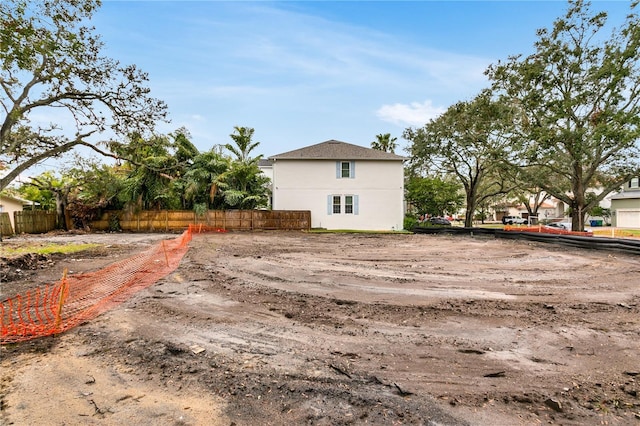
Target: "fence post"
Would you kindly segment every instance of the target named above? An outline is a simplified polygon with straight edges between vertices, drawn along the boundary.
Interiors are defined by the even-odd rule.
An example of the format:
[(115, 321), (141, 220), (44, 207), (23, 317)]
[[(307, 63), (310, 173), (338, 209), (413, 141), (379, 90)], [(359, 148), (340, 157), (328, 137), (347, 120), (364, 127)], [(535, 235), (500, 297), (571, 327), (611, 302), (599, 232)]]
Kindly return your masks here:
[(58, 330), (60, 327), (62, 318), (61, 317), (66, 294), (68, 285), (67, 278), (67, 268), (64, 268), (63, 275), (61, 281), (60, 291), (57, 310), (56, 314), (55, 323), (55, 330)]
[(169, 261), (169, 260), (165, 244), (165, 243), (164, 239), (162, 242), (162, 246), (164, 253), (167, 266), (168, 267), (170, 266)]

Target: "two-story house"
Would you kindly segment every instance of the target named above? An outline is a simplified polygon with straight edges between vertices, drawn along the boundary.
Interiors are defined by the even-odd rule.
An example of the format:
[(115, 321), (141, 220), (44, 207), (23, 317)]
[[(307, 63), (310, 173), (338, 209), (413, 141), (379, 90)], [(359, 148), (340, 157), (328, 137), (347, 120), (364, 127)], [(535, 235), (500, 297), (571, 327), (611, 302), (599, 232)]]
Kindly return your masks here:
[(404, 178), (403, 157), (389, 153), (334, 140), (330, 140), (318, 144), (272, 156), (268, 158), (271, 162), (272, 184), (272, 209), (277, 210), (310, 210), (313, 228), (371, 230), (402, 230), (404, 213)]
[(635, 177), (625, 184), (620, 192), (610, 197), (611, 203), (612, 225), (617, 227), (636, 228), (640, 228), (640, 177)]

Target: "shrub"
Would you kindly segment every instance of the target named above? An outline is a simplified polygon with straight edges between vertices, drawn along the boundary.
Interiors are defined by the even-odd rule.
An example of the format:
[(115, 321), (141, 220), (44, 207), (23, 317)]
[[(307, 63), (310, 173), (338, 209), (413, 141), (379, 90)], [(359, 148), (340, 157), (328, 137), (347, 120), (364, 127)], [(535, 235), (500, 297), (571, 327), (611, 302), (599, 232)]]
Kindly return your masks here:
[(412, 231), (418, 224), (418, 219), (414, 217), (411, 215), (406, 215), (404, 219), (404, 223), (403, 225), (405, 230)]

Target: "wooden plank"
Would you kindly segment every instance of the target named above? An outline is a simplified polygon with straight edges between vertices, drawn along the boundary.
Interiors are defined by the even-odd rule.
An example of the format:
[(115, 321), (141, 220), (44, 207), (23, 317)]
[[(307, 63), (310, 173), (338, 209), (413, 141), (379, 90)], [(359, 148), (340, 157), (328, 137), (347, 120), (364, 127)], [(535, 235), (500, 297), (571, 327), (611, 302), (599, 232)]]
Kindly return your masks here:
[(192, 211), (175, 211), (161, 210), (163, 211), (119, 212), (112, 212), (102, 215), (100, 219), (92, 222), (92, 229), (108, 229), (110, 215), (118, 215), (121, 229), (127, 231), (152, 232), (156, 231), (173, 232), (185, 229), (191, 224), (196, 224), (200, 223), (212, 228), (249, 231), (266, 229), (271, 230), (310, 230), (311, 218), (310, 211), (282, 211), (260, 210), (211, 210), (199, 216)]

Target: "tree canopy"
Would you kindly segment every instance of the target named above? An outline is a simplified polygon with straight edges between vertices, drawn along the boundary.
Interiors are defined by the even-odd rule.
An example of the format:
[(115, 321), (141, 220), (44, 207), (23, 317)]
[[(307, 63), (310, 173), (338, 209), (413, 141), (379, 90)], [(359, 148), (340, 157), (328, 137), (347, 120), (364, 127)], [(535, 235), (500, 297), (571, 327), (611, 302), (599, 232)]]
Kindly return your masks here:
[[(100, 0), (49, 0), (45, 1), (3, 0), (0, 4), (0, 122), (0, 160), (2, 168), (10, 170), (0, 180), (0, 190), (6, 187), (20, 174), (44, 159), (61, 155), (79, 145), (84, 145), (104, 154), (108, 154), (97, 143), (99, 136), (107, 131), (117, 137), (136, 132), (143, 134), (153, 128), (157, 121), (166, 119), (166, 107), (163, 102), (151, 97), (146, 75), (134, 65), (123, 66), (117, 61), (102, 54), (103, 44), (93, 28), (85, 25), (100, 5)], [(49, 122), (40, 122), (36, 116), (49, 115)]]
[(376, 140), (371, 143), (371, 148), (374, 149), (383, 151), (391, 153), (395, 153), (395, 150), (397, 146), (397, 138), (395, 137), (392, 138), (390, 133), (386, 133), (384, 134), (380, 134), (376, 135)]
[[(224, 154), (220, 146), (201, 153), (192, 142), (189, 132), (183, 127), (167, 135), (156, 135), (146, 138), (138, 134), (131, 134), (125, 143), (113, 144), (114, 152), (129, 159), (114, 165), (106, 165), (79, 158), (73, 166), (65, 168), (59, 176), (46, 172), (21, 187), (21, 192), (30, 200), (40, 202), (53, 198), (70, 213), (77, 226), (85, 227), (105, 210), (126, 208), (136, 210), (165, 209), (193, 210), (200, 214), (209, 209), (248, 208), (267, 207), (269, 179), (258, 168), (257, 159), (247, 154), (244, 161)], [(258, 146), (249, 140), (248, 146)], [(36, 183), (40, 190), (35, 192)]]
[(505, 162), (512, 152), (509, 136), (510, 110), (500, 103), (493, 101), (490, 92), (484, 91), (471, 101), (458, 103), (450, 107), (444, 114), (428, 123), (422, 128), (405, 130), (404, 138), (411, 142), (409, 149), (412, 156), (410, 165), (414, 172), (418, 170), (439, 175), (455, 176), (464, 189), (466, 202), (465, 226), (472, 226), (473, 217), (476, 207), (486, 199), (508, 192), (511, 188), (512, 180), (508, 178)]
[(569, 205), (574, 230), (583, 230), (586, 214), (606, 196), (632, 177), (640, 174), (640, 63), (640, 23), (635, 12), (637, 1), (631, 3), (631, 11), (621, 29), (614, 29), (609, 37), (605, 34), (607, 14), (591, 12), (589, 3), (581, 0), (571, 0), (566, 15), (556, 20), (551, 29), (539, 29), (534, 53), (525, 57), (515, 56), (502, 63), (493, 64), (487, 71), (494, 88), (506, 103), (517, 109), (513, 130), (513, 142), (521, 145), (519, 165), (525, 168), (537, 168), (535, 185)]
[(234, 143), (225, 145), (226, 149), (230, 151), (236, 158), (230, 164), (228, 171), (222, 175), (219, 185), (226, 204), (233, 208), (252, 209), (258, 207), (266, 207), (268, 199), (268, 193), (267, 186), (270, 179), (263, 175), (258, 166), (261, 155), (252, 158), (251, 153), (260, 143), (253, 140), (254, 128), (235, 126), (234, 131), (230, 136)]
[(460, 189), (461, 184), (438, 178), (414, 176), (408, 179), (406, 185), (406, 200), (416, 209), (419, 214), (426, 214), (436, 216), (443, 216), (446, 214), (455, 214), (463, 206), (464, 198)]

